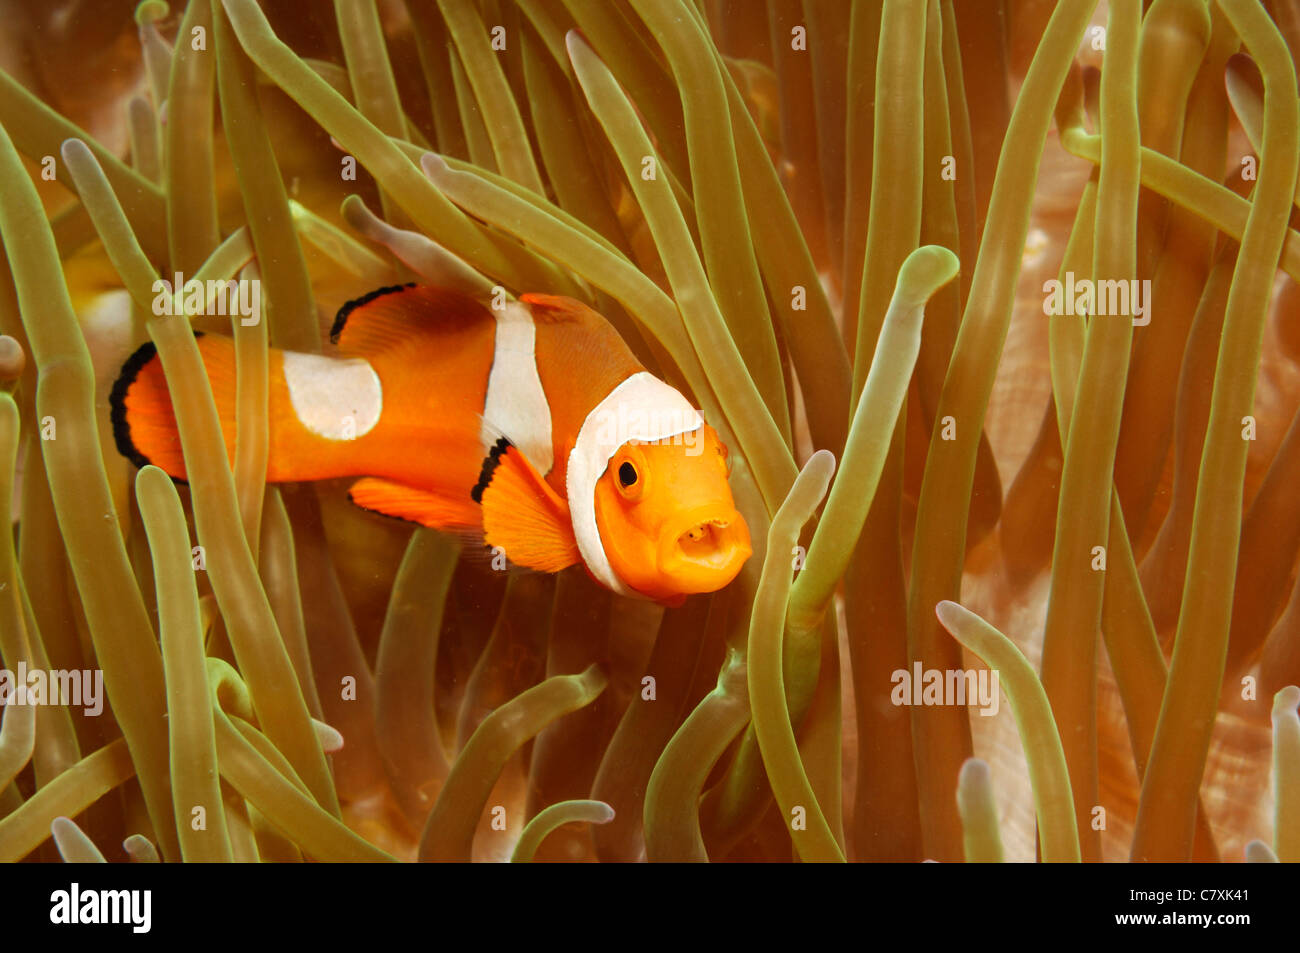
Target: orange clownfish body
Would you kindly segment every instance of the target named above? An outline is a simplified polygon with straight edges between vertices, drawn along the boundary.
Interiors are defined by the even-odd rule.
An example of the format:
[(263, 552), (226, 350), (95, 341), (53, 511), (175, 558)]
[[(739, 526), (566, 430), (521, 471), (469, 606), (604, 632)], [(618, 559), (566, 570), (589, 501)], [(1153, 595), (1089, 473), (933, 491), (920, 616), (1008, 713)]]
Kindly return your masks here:
[[(606, 319), (574, 299), (530, 294), (497, 310), (454, 290), (408, 285), (378, 290), (341, 308), (331, 333), (337, 357), (270, 350), (268, 481), (283, 482), (357, 476), (349, 497), (365, 509), (483, 540), (518, 565), (552, 573), (581, 562), (595, 579), (618, 593), (677, 605), (687, 594), (719, 590), (733, 579), (752, 551), (747, 526), (736, 509), (727, 480), (726, 449), (682, 394), (644, 370)], [(117, 448), (138, 465), (153, 463), (178, 479), (187, 476), (165, 378), (152, 344), (145, 344), (126, 362), (110, 397)], [(235, 433), (235, 357), (231, 339), (205, 334), (198, 341), (231, 457)]]

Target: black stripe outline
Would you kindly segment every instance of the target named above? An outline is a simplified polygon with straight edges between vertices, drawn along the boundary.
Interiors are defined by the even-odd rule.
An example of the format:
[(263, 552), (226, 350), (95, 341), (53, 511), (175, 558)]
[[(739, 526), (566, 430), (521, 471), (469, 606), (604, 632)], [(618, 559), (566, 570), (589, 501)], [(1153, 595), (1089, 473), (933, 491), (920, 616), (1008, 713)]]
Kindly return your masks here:
[(482, 497), (484, 492), (490, 484), (496, 469), (500, 464), (502, 456), (514, 446), (506, 437), (501, 437), (495, 443), (484, 460), (478, 481), (469, 494), (475, 503), (482, 504)]
[[(140, 469), (153, 462), (142, 454), (131, 438), (125, 401), (129, 391), (140, 373), (157, 355), (156, 345), (151, 341), (144, 343), (125, 361), (109, 395), (110, 407), (110, 417), (114, 439), (118, 452)], [(204, 332), (195, 330), (194, 335), (196, 340), (202, 337)]]
[(337, 344), (340, 336), (352, 312), (385, 295), (397, 293), (411, 289), (417, 286), (416, 281), (403, 284), (388, 286), (377, 289), (344, 304), (338, 311), (330, 331), (329, 339), (331, 343)]

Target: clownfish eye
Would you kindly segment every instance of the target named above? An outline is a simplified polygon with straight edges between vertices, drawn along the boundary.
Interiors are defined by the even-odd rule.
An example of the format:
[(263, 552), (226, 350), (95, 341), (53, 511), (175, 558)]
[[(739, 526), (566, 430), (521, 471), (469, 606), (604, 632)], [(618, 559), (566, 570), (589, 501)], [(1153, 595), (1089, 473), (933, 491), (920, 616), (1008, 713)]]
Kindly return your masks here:
[(648, 485), (653, 481), (641, 452), (634, 444), (623, 449), (610, 463), (608, 474), (610, 485), (627, 503), (635, 503), (646, 493)]

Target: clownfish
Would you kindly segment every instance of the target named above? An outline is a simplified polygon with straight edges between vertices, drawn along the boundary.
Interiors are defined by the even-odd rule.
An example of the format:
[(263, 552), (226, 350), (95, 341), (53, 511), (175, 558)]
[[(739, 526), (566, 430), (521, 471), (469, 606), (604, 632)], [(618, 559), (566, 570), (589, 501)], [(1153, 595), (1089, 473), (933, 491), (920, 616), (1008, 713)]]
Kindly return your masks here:
[[(496, 309), (456, 290), (410, 284), (379, 289), (341, 307), (330, 333), (337, 355), (269, 350), (269, 483), (356, 477), (348, 497), (361, 508), (481, 541), (516, 565), (550, 573), (581, 563), (593, 578), (614, 592), (676, 606), (689, 594), (716, 591), (732, 581), (752, 552), (749, 531), (730, 493), (726, 446), (681, 393), (645, 370), (604, 317), (572, 298), (529, 293)], [(138, 466), (154, 464), (179, 480), (187, 475), (166, 381), (154, 345), (147, 342), (125, 362), (110, 395), (113, 429), (118, 450)], [(234, 454), (236, 374), (233, 340), (219, 335), (196, 334), (231, 460)]]

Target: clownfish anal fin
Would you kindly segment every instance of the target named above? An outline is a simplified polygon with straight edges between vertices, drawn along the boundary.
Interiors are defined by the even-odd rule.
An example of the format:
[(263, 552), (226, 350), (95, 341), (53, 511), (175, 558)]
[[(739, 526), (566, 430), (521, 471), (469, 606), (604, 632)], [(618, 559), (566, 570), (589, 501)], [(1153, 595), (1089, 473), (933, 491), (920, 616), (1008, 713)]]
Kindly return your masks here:
[(485, 459), (478, 483), (471, 492), (471, 499), (481, 505), (484, 541), (490, 547), (499, 548), (510, 562), (523, 567), (548, 572), (556, 572), (581, 561), (567, 504), (542, 478), (520, 450), (503, 437), (497, 440)]
[(353, 484), (348, 493), (350, 501), (364, 509), (430, 527), (453, 532), (474, 531), (478, 529), (479, 515), (472, 502), (426, 491), (397, 482), (368, 476)]

